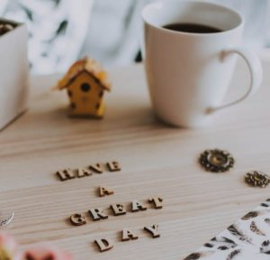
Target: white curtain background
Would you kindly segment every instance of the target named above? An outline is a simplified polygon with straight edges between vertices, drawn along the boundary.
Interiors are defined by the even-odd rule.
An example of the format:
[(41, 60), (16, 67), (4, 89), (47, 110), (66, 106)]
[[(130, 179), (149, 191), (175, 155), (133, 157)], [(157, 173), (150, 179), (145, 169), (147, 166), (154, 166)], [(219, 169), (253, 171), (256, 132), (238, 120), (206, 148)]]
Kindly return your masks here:
[[(28, 27), (30, 36), (29, 47), (29, 59), (32, 73), (39, 74), (45, 74), (59, 72), (64, 72), (76, 60), (81, 57), (88, 55), (98, 60), (105, 65), (110, 66), (124, 66), (133, 62), (140, 49), (140, 38), (142, 27), (140, 12), (144, 5), (155, 0), (0, 0), (0, 16), (18, 21), (25, 22)], [(270, 0), (207, 0), (210, 2), (216, 2), (233, 8), (241, 12), (244, 16), (246, 20), (246, 26), (243, 44), (256, 50), (270, 50)]]

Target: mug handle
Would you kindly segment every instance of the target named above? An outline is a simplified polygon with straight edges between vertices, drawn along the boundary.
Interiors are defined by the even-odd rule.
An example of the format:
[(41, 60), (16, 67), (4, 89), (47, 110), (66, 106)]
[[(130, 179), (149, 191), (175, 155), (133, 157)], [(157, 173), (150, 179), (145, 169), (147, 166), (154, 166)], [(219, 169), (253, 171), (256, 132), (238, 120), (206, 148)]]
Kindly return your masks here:
[(245, 95), (238, 99), (230, 103), (215, 107), (210, 108), (209, 107), (208, 112), (214, 112), (218, 110), (232, 106), (241, 102), (247, 98), (253, 95), (259, 88), (262, 82), (262, 66), (260, 61), (257, 55), (249, 50), (245, 48), (241, 47), (238, 47), (234, 48), (230, 48), (223, 51), (221, 55), (222, 59), (225, 59), (227, 55), (229, 55), (235, 53), (239, 55), (244, 59), (248, 66), (251, 77), (250, 84), (249, 88)]

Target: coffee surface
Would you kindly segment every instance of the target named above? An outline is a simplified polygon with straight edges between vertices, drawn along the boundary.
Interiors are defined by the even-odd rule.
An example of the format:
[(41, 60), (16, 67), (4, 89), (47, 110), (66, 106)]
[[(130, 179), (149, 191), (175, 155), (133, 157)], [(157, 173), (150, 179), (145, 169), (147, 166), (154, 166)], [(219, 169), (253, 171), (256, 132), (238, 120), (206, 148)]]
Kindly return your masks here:
[(200, 34), (207, 33), (217, 33), (223, 31), (219, 29), (218, 28), (206, 25), (201, 24), (189, 23), (174, 23), (163, 26), (163, 28), (171, 30), (180, 32), (197, 33), (202, 33)]

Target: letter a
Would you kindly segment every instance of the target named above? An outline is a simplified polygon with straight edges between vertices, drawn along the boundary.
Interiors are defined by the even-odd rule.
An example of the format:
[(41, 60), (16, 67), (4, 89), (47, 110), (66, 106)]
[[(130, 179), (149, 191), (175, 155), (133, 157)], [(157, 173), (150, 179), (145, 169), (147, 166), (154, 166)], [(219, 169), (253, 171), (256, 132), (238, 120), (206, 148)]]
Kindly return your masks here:
[(87, 176), (91, 176), (93, 173), (89, 171), (91, 170), (84, 168), (79, 168), (77, 171), (77, 177), (80, 178)]
[(130, 230), (128, 229), (123, 229), (122, 234), (122, 241), (126, 241), (139, 239), (137, 238), (139, 237)]
[(147, 210), (147, 209), (142, 203), (137, 200), (133, 200), (131, 206), (131, 210), (132, 212), (136, 212), (140, 210), (145, 211), (143, 210)]
[(100, 197), (104, 197), (106, 195), (110, 195), (114, 194), (114, 191), (104, 187), (100, 187), (99, 189), (99, 193)]

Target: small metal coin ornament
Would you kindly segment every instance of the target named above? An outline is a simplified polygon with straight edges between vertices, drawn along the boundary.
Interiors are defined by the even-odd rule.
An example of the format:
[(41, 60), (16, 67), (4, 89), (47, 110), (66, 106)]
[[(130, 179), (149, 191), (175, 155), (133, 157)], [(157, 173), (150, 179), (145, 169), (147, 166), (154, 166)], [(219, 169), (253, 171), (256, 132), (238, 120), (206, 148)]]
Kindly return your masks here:
[(235, 160), (234, 159), (231, 154), (225, 151), (217, 149), (212, 149), (214, 150), (207, 150), (203, 152), (200, 156), (199, 161), (206, 171), (214, 172), (216, 173), (225, 172), (231, 169), (234, 165)]
[(270, 176), (260, 171), (250, 171), (252, 172), (248, 172), (245, 176), (245, 180), (248, 184), (252, 186), (257, 187), (265, 188), (270, 182)]

